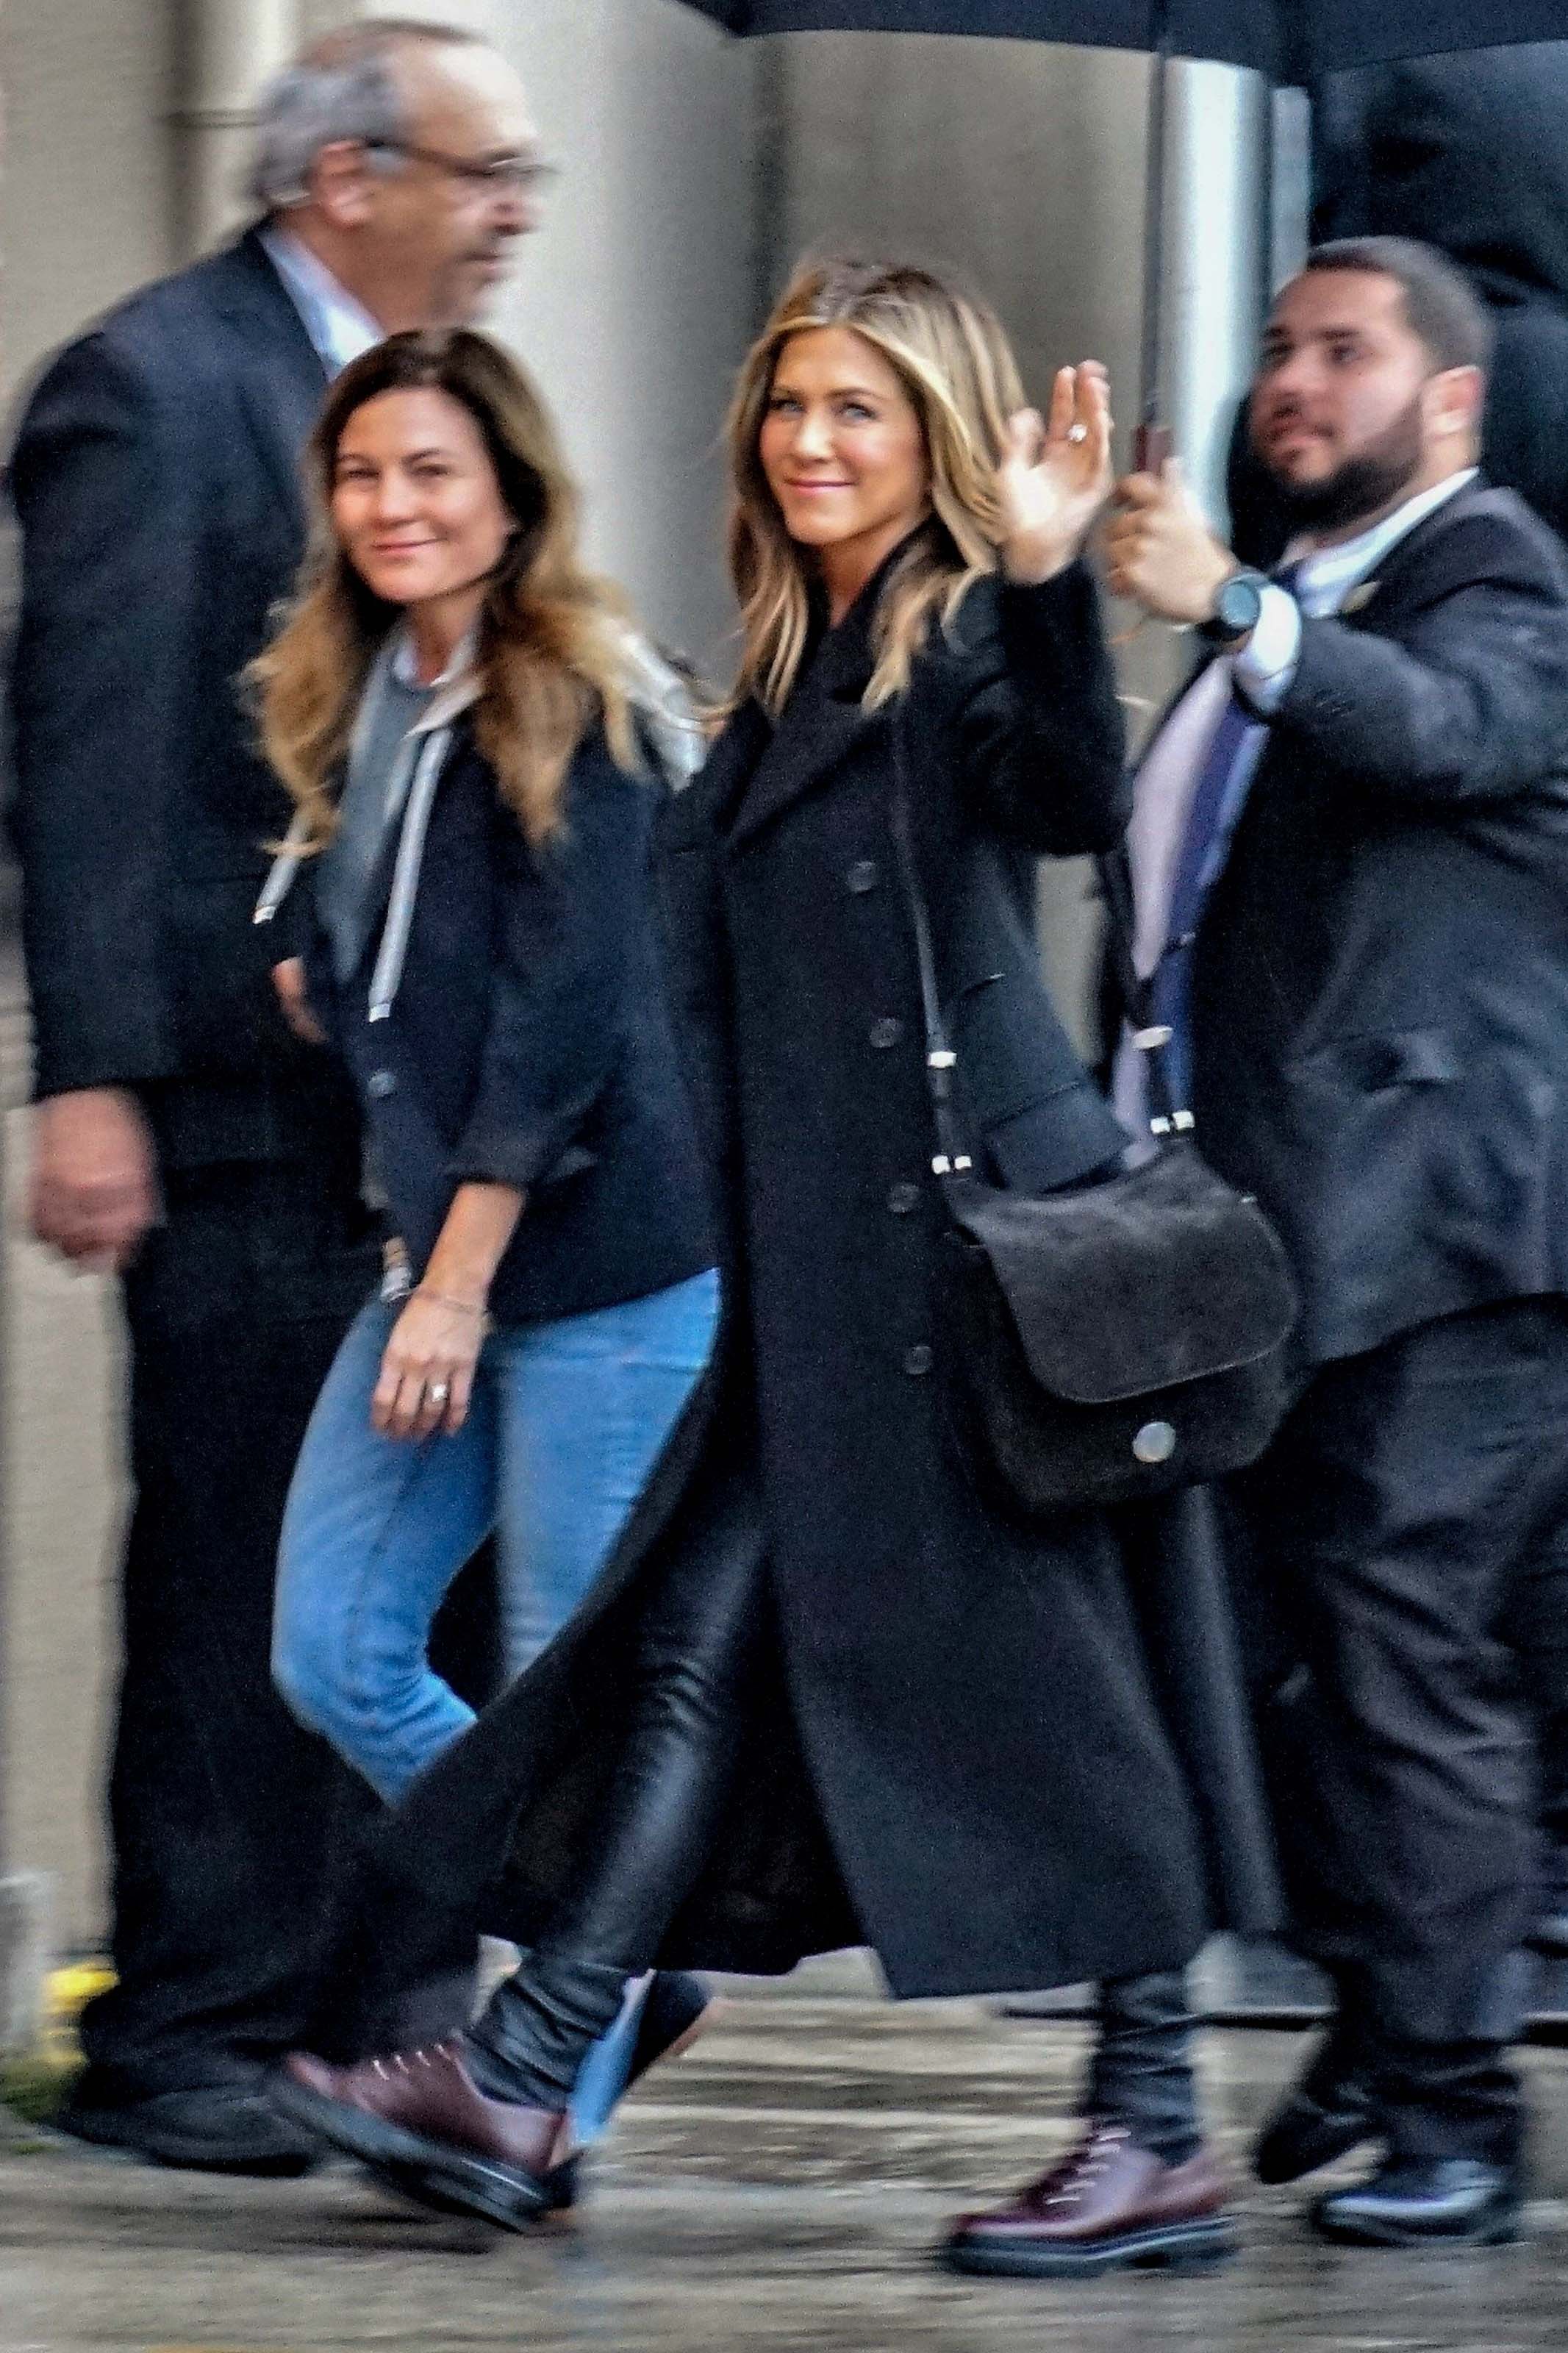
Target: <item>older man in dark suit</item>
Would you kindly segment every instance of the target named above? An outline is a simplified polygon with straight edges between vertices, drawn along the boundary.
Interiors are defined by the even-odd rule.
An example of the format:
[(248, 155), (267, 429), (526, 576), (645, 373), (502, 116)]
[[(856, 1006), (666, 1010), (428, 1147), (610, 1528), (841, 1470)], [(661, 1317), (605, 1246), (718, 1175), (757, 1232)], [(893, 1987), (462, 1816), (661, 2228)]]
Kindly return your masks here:
[(486, 45), (447, 27), (402, 19), (358, 24), (316, 45), (264, 95), (256, 187), (265, 217), (234, 247), (138, 294), (51, 363), (25, 413), (10, 475), (24, 538), (23, 607), (16, 660), (16, 829), (36, 1037), (35, 1231), (77, 1264), (121, 1273), (131, 1352), (130, 1458), (136, 1495), (124, 1562), (122, 1676), (111, 1787), (117, 1986), (83, 2021), (89, 2068), (61, 2121), (79, 2135), (172, 2163), (256, 2171), (302, 2169), (310, 2152), (272, 2114), (259, 2088), (268, 2057), (297, 2040), (310, 1999), (311, 1943), (329, 1809), (326, 1752), (295, 1728), (268, 1681), (273, 1567), (286, 1484), (321, 1378), (374, 1276), (353, 1112), (342, 1082), (289, 1032), (269, 981), (276, 944), (253, 931), (249, 912), (286, 807), (258, 756), (237, 685), (301, 554), (299, 456), (331, 373), (389, 331), (471, 317), (533, 217), (537, 140), (517, 78)]
[[(1124, 483), (1107, 543), (1114, 586), (1208, 637), (1215, 653), (1157, 735), (1143, 764), (1130, 841), (1142, 965), (1189, 1081), (1202, 1148), (1271, 1211), (1292, 1254), (1303, 1293), (1299, 1395), (1274, 1446), (1230, 1499), (1279, 1638), (1265, 1719), (1300, 1942), (1337, 1980), (1339, 2020), (1310, 2075), (1259, 2146), (1265, 2179), (1294, 2179), (1370, 2137), (1385, 2147), (1371, 2179), (1321, 2200), (1314, 2219), (1328, 2236), (1384, 2245), (1504, 2239), (1515, 2231), (1521, 2178), (1510, 1959), (1527, 1921), (1532, 1882), (1533, 1742), (1517, 1666), (1532, 1621), (1561, 1615), (1568, 1560), (1568, 566), (1554, 534), (1477, 472), (1489, 324), (1460, 274), (1424, 247), (1373, 238), (1319, 248), (1276, 304), (1251, 401), (1255, 447), (1295, 518), (1289, 569), (1274, 580), (1242, 570), (1170, 478)], [(1139, 1113), (1138, 1055), (1125, 1040), (1118, 1077), (1123, 1108)]]

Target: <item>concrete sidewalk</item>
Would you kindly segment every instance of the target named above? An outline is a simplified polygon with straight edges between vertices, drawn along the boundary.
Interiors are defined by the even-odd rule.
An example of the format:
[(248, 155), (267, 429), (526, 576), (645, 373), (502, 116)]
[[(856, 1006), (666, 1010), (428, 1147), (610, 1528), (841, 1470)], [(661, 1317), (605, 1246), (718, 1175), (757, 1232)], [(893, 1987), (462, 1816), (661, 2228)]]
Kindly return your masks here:
[[(289, 2185), (231, 2184), (62, 2153), (0, 2156), (0, 2353), (479, 2353), (526, 2346), (531, 2353), (1559, 2353), (1568, 2338), (1568, 2055), (1529, 2054), (1540, 2132), (1531, 2241), (1514, 2249), (1415, 2257), (1326, 2249), (1300, 2229), (1299, 2194), (1241, 2189), (1242, 2260), (1217, 2277), (1047, 2285), (965, 2284), (931, 2267), (927, 2253), (953, 2211), (1036, 2172), (1060, 2144), (1083, 2040), (1074, 2027), (1004, 2025), (975, 2004), (891, 2006), (797, 1990), (786, 1998), (749, 1992), (684, 2060), (656, 2074), (626, 2111), (580, 2216), (519, 2241), (401, 2208), (346, 2168)], [(1306, 2047), (1299, 2036), (1252, 2033), (1209, 2037), (1205, 2061), (1222, 2137), (1236, 2158)]]

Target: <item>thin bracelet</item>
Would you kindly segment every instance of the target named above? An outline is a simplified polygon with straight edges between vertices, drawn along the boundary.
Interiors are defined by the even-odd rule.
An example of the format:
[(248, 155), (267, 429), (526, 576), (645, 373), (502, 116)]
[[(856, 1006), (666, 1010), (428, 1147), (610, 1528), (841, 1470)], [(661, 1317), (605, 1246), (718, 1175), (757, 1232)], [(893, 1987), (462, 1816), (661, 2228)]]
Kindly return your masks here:
[(487, 1306), (464, 1301), (421, 1282), (414, 1288), (411, 1296), (421, 1297), (457, 1312), (475, 1316), (482, 1322), (489, 1320)]

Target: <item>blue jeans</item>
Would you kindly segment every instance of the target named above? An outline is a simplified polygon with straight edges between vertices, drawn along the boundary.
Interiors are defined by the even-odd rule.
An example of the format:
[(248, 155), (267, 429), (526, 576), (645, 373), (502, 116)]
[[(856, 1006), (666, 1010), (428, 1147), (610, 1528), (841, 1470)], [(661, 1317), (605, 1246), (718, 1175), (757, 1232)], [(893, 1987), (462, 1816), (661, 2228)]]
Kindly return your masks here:
[(273, 1642), (273, 1678), (295, 1716), (325, 1737), (390, 1802), (474, 1720), (472, 1712), (428, 1664), (428, 1634), (446, 1591), (485, 1537), (496, 1533), (507, 1670), (520, 1674), (573, 1613), (610, 1552), (706, 1362), (718, 1316), (718, 1276), (710, 1271), (655, 1295), (547, 1324), (500, 1326), (484, 1342), (468, 1417), (459, 1433), (415, 1442), (381, 1436), (370, 1423), (370, 1400), (399, 1307), (373, 1299), (344, 1337), (312, 1415), (290, 1488), (281, 1540)]

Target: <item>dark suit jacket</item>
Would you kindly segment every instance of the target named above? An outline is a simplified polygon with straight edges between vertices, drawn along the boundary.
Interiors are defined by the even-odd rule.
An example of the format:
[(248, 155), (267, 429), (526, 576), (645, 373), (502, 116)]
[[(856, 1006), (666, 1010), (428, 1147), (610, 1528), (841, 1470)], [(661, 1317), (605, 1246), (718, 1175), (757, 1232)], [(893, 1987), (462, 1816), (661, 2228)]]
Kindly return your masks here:
[(10, 484), (24, 538), (23, 602), (16, 662), (16, 838), (24, 871), (24, 934), (34, 1011), (38, 1094), (115, 1084), (142, 1090), (168, 1154), (187, 1160), (266, 1157), (300, 1149), (348, 1113), (340, 1075), (293, 1039), (277, 1012), (268, 971), (274, 943), (248, 920), (272, 838), (288, 823), (287, 802), (260, 758), (236, 684), (293, 580), (301, 548), (300, 450), (325, 393), (325, 375), (299, 316), (255, 236), (139, 293), (52, 361), (27, 406), (11, 461)]
[(1300, 669), (1279, 711), (1221, 877), (1202, 919), (1194, 964), (1194, 1104), (1201, 1146), (1224, 1174), (1258, 1195), (1281, 1230), (1303, 1287), (1305, 1353), (1319, 1362), (1363, 1351), (1423, 1321), (1498, 1300), (1568, 1292), (1568, 563), (1556, 538), (1511, 494), (1478, 483), (1459, 492), (1391, 552), (1350, 616), (1305, 622)]
[[(549, 1320), (619, 1303), (688, 1279), (710, 1265), (706, 1186), (672, 1039), (654, 932), (648, 845), (662, 788), (619, 770), (598, 730), (580, 745), (569, 774), (563, 836), (533, 853), (461, 722), (433, 802), (402, 980), (389, 1016), (369, 1019), (370, 985), (382, 924), (376, 920), (357, 972), (339, 987), (324, 931), (307, 920), (307, 986), (360, 1090), (375, 1167), (416, 1271), (424, 1266), (460, 1182), (513, 1185), (530, 1196), (526, 1212), (495, 1276), (489, 1304), (501, 1320)], [(398, 845), (394, 828), (371, 888), (377, 911), (385, 911)], [(300, 912), (310, 918), (311, 892), (306, 869)]]

